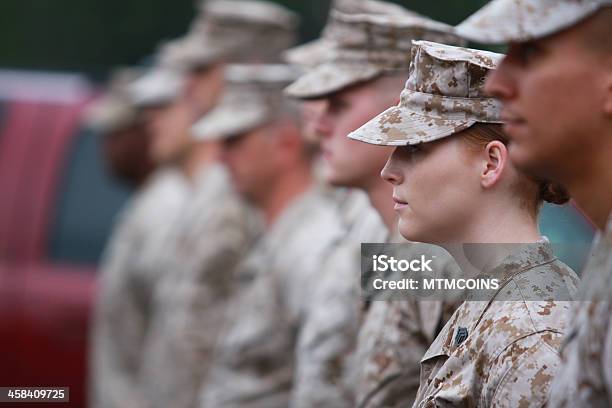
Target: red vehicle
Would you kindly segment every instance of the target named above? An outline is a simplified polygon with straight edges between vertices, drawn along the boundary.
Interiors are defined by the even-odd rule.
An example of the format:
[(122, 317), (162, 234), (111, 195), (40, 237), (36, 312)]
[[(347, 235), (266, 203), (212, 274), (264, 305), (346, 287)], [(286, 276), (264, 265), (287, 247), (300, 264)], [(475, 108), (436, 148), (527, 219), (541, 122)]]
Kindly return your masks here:
[(13, 71), (0, 71), (0, 362), (0, 386), (70, 386), (70, 403), (53, 405), (58, 406), (83, 407), (85, 402), (88, 325), (95, 288), (95, 268), (113, 223), (114, 216), (129, 193), (113, 182), (105, 173), (99, 146), (99, 136), (80, 129), (80, 117), (83, 107), (92, 99), (94, 92), (88, 81), (79, 75), (26, 73)]

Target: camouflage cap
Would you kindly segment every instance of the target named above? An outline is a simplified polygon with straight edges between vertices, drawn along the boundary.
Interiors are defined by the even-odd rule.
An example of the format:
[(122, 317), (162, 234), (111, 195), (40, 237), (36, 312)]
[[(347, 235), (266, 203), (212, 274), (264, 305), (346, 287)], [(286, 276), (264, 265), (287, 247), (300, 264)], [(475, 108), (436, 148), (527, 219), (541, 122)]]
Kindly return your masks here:
[(86, 108), (83, 120), (85, 126), (103, 133), (107, 133), (130, 126), (138, 120), (138, 114), (139, 110), (131, 100), (127, 91), (127, 87), (143, 74), (143, 70), (139, 68), (119, 68), (113, 72), (108, 83), (107, 91)]
[(175, 42), (163, 63), (174, 68), (189, 70), (206, 66), (222, 60), (235, 63), (279, 61), (283, 51), (295, 44), (297, 26), (299, 22), (298, 16), (286, 8), (272, 2), (259, 0), (217, 0), (202, 3), (200, 16), (195, 19), (187, 35)]
[(466, 38), (481, 43), (492, 43), (523, 42), (547, 36), (570, 27), (591, 15), (603, 6), (612, 6), (612, 0), (493, 0), (463, 22), (457, 26), (457, 31)]
[(498, 100), (485, 96), (484, 87), (487, 74), (497, 66), (504, 55), (485, 51), (451, 46), (424, 41), (414, 41), (409, 76), (398, 105), (389, 109), (348, 135), (349, 138), (373, 144), (398, 146), (411, 145), (432, 141), (452, 135), (468, 128), (478, 122), (485, 123), (501, 123), (501, 104)]
[(148, 72), (136, 81), (129, 85), (128, 90), (132, 103), (140, 107), (163, 105), (170, 103), (180, 95), (183, 89), (185, 77), (183, 73), (179, 71), (164, 67), (154, 67)]
[(192, 135), (199, 140), (213, 140), (233, 137), (261, 126), (275, 119), (283, 110), (286, 103), (282, 90), (297, 77), (297, 73), (290, 65), (274, 64), (260, 64), (238, 65), (229, 65), (226, 71), (226, 84), (224, 93), (218, 105), (195, 124), (192, 128)]
[(332, 11), (330, 18), (330, 30), (326, 34), (335, 45), (330, 60), (309, 71), (286, 90), (289, 96), (303, 99), (320, 98), (355, 84), (371, 80), (386, 73), (408, 71), (410, 59), (411, 41), (415, 39), (423, 39), (455, 44), (464, 42), (454, 32), (454, 28), (442, 23), (410, 13), (388, 15), (378, 14), (362, 14), (350, 15)]
[[(331, 56), (334, 47), (333, 32), (338, 29), (335, 25), (339, 22), (330, 16), (320, 38), (310, 42), (298, 46), (288, 50), (284, 53), (284, 57), (287, 62), (305, 67), (314, 67), (327, 61)], [(344, 14), (381, 14), (392, 15), (405, 14), (418, 15), (396, 4), (377, 0), (333, 0), (330, 13), (334, 10)]]

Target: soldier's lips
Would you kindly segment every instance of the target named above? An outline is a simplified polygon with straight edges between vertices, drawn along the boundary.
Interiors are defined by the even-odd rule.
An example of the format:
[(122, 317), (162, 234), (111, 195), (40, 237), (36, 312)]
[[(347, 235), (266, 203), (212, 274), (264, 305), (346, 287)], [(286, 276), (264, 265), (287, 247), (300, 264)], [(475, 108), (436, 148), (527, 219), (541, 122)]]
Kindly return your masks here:
[(505, 111), (502, 115), (502, 120), (504, 123), (503, 127), (505, 132), (511, 137), (516, 137), (520, 133), (520, 129), (526, 125), (527, 121), (520, 116), (514, 113)]
[(395, 204), (394, 209), (396, 211), (398, 211), (407, 207), (408, 205), (408, 203), (400, 199), (395, 196), (393, 196), (393, 200)]

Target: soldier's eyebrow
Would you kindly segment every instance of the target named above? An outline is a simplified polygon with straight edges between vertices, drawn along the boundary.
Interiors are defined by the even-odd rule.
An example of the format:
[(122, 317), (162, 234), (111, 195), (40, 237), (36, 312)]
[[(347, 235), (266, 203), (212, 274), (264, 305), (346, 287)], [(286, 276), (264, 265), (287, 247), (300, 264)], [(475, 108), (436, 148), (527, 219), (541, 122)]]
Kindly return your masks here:
[(330, 108), (334, 108), (336, 109), (346, 107), (350, 105), (349, 101), (345, 98), (341, 92), (333, 95), (329, 97), (328, 101), (328, 105)]

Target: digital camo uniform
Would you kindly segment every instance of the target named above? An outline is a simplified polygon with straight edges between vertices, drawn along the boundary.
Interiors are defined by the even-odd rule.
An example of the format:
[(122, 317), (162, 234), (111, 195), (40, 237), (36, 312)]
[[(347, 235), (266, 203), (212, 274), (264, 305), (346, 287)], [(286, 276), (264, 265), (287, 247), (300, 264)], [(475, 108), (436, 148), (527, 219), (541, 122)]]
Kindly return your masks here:
[(93, 326), (91, 360), (91, 387), (90, 398), (92, 407), (144, 407), (144, 396), (139, 393), (136, 386), (141, 365), (142, 349), (146, 332), (150, 322), (152, 292), (161, 272), (156, 266), (165, 247), (169, 233), (188, 197), (188, 187), (182, 176), (172, 169), (162, 169), (156, 171), (118, 219), (118, 224), (109, 242), (101, 268), (100, 290), (96, 304)]
[[(151, 407), (192, 407), (197, 405), (199, 389), (212, 357), (213, 348), (225, 319), (227, 305), (253, 277), (236, 276), (236, 267), (252, 246), (261, 228), (259, 217), (234, 191), (227, 171), (223, 165), (207, 163), (199, 168), (193, 182), (193, 194), (176, 225), (174, 235), (166, 251), (168, 259), (164, 266), (165, 272), (155, 291), (153, 321), (144, 350), (144, 361), (141, 376), (141, 387), (149, 398)], [(219, 0), (203, 4), (203, 14), (195, 20), (188, 35), (165, 45), (159, 65), (182, 72), (190, 72), (224, 61), (259, 59), (278, 60), (281, 52), (293, 43), (297, 18), (292, 12), (271, 2), (257, 1)]]
[[(152, 291), (161, 271), (157, 268), (172, 227), (187, 198), (189, 190), (185, 180), (179, 172), (171, 168), (162, 168), (155, 171), (118, 218), (117, 225), (109, 242), (100, 270), (100, 288), (95, 309), (91, 340), (90, 389), (90, 403), (92, 407), (108, 407), (143, 406), (143, 397), (136, 389), (137, 377), (140, 367), (144, 337), (149, 324)], [(135, 92), (134, 83), (119, 88), (129, 95), (130, 103), (139, 107), (151, 102), (158, 104), (165, 103), (179, 92), (181, 81), (177, 77), (175, 82), (157, 82), (149, 80), (153, 88), (146, 88), (147, 93)], [(137, 82), (142, 81), (145, 77), (138, 77)]]
[(329, 257), (322, 266), (323, 276), (319, 285), (311, 300), (310, 317), (302, 327), (297, 352), (299, 363), (294, 382), (293, 406), (306, 407), (316, 406), (351, 407), (355, 406), (355, 387), (347, 373), (351, 365), (363, 311), (363, 302), (359, 284), (361, 243), (377, 243), (386, 241), (388, 234), (387, 229), (379, 215), (371, 205), (366, 194), (359, 190), (347, 190), (343, 201), (339, 201), (336, 215), (339, 219), (344, 231), (340, 240), (330, 251)]
[[(358, 83), (369, 81), (389, 73), (408, 72), (412, 39), (427, 39), (459, 44), (463, 43), (450, 26), (426, 18), (394, 5), (376, 2), (376, 14), (365, 14), (352, 10), (355, 14), (349, 15), (336, 10), (332, 11), (322, 39), (308, 48), (297, 49), (290, 55), (297, 61), (310, 58), (312, 49), (327, 47), (330, 57), (313, 67), (285, 91), (291, 96), (302, 99), (322, 98)], [(371, 407), (411, 405), (418, 387), (418, 362), (442, 325), (457, 304), (453, 302), (428, 302), (424, 305), (414, 302), (390, 302), (376, 301), (362, 312), (361, 325), (356, 347), (346, 364), (346, 380), (350, 385), (357, 405)], [(353, 268), (354, 285), (359, 286), (360, 260)], [(387, 230), (382, 238), (363, 242), (385, 242), (390, 238)]]
[[(551, 387), (549, 407), (606, 407), (612, 405), (612, 375), (610, 369), (612, 365), (612, 343), (610, 295), (612, 294), (612, 221), (608, 221), (607, 229), (594, 241), (592, 255), (582, 275), (583, 280), (579, 292), (580, 302), (575, 302), (571, 314), (571, 323), (562, 347), (562, 363)], [(523, 42), (554, 34), (581, 22), (604, 7), (612, 7), (612, 1), (606, 0), (574, 1), (567, 0), (555, 1), (529, 1), (517, 2), (498, 0), (492, 2), (459, 25), (458, 29), (467, 37), (481, 43)]]
[[(301, 328), (308, 324), (314, 294), (322, 276), (322, 266), (330, 249), (342, 236), (343, 230), (335, 211), (335, 205), (331, 198), (316, 185), (291, 202), (258, 243), (239, 269), (240, 276), (254, 276), (253, 284), (232, 304), (231, 314), (233, 318), (224, 329), (210, 370), (202, 387), (201, 407), (262, 407), (313, 406), (292, 396), (295, 373), (300, 371), (300, 362), (295, 355), (296, 346), (300, 341)], [(286, 102), (282, 97), (282, 88), (296, 76), (286, 66), (263, 66), (232, 66), (228, 69), (226, 91), (220, 105), (194, 126), (194, 134), (211, 137), (229, 137), (249, 131), (276, 118)], [(307, 394), (307, 398), (318, 398)]]
[(541, 407), (546, 404), (550, 384), (560, 364), (559, 350), (565, 329), (569, 322), (570, 301), (576, 294), (578, 279), (573, 271), (556, 259), (549, 244), (543, 243), (522, 245), (504, 260), (491, 274), (501, 277), (500, 288), (490, 301), (465, 301), (454, 314), (433, 343), (421, 361), (421, 384), (414, 407), (457, 406), (514, 407)]
[(256, 214), (246, 206), (233, 190), (226, 169), (220, 165), (212, 164), (197, 180), (191, 199), (176, 222), (172, 237), (166, 250), (168, 258), (164, 263), (166, 273), (159, 279), (154, 295), (154, 307), (151, 326), (143, 350), (144, 359), (140, 376), (140, 385), (150, 401), (150, 407), (195, 407), (199, 388), (211, 358), (218, 333), (223, 324), (228, 301), (240, 291), (242, 284), (236, 281), (235, 268), (253, 244), (260, 229)]
[(606, 230), (596, 237), (591, 257), (583, 273), (583, 284), (579, 295), (580, 301), (575, 304), (571, 316), (572, 325), (562, 348), (563, 365), (559, 371), (551, 389), (549, 407), (575, 407), (579, 406), (600, 407), (609, 407), (612, 401), (612, 321), (612, 216), (611, 214)]
[[(575, 294), (576, 274), (555, 258), (548, 243), (518, 245), (490, 274), (501, 278), (500, 289), (487, 301), (465, 301), (446, 324), (421, 361), (421, 381), (414, 407), (455, 406), (542, 406), (546, 402), (548, 389), (559, 362), (558, 350), (567, 321), (570, 300)], [(398, 106), (393, 106), (348, 136), (354, 139), (381, 145), (405, 146), (429, 142), (453, 135), (477, 123), (501, 123), (501, 107), (498, 101), (485, 96), (483, 89), (487, 73), (496, 67), (503, 55), (422, 41), (414, 41), (410, 74)]]

